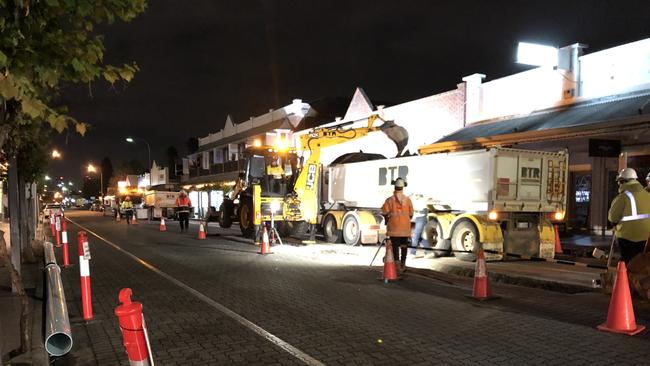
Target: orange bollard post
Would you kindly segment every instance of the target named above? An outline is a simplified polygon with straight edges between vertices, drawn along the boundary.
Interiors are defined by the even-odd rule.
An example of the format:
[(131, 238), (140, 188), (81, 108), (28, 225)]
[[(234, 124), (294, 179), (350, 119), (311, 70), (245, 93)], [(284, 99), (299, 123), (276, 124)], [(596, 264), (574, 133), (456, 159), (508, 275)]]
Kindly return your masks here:
[(60, 236), (61, 228), (61, 217), (58, 215), (56, 215), (55, 218), (55, 239), (56, 247), (60, 247), (61, 245), (61, 240)]
[(89, 246), (85, 231), (80, 231), (78, 234), (78, 243), (79, 265), (80, 272), (81, 294), (83, 318), (87, 321), (92, 320), (93, 315), (92, 310), (91, 288), (90, 279), (89, 260), (91, 259)]
[(131, 302), (132, 290), (129, 288), (124, 288), (120, 290), (118, 297), (121, 304), (115, 308), (114, 313), (118, 318), (120, 327), (123, 337), (123, 344), (126, 350), (128, 357), (130, 366), (150, 366), (150, 349), (146, 327), (142, 312), (143, 307), (141, 302)]
[(161, 232), (165, 232), (166, 230), (165, 220), (164, 217), (161, 217), (161, 220), (159, 230)]
[(554, 225), (555, 239), (555, 253), (558, 254), (563, 254), (563, 252), (559, 235), (558, 225)]
[(392, 247), (392, 242), (387, 238), (385, 247), (386, 253), (384, 259), (384, 265), (382, 277), (379, 279), (384, 281), (384, 283), (393, 282), (398, 280), (397, 272), (393, 254)]
[(68, 244), (67, 227), (67, 223), (65, 219), (64, 217), (61, 223), (62, 226), (61, 239), (63, 247), (63, 261), (64, 267), (68, 267), (70, 265), (69, 260), (69, 248)]
[(53, 236), (57, 235), (56, 234), (55, 218), (52, 211), (50, 208), (49, 213), (50, 223), (51, 235)]
[(487, 269), (485, 257), (482, 247), (477, 254), (477, 259), (474, 278), (473, 292), (471, 297), (477, 300), (486, 300), (495, 299), (496, 297), (492, 295), (489, 283), (489, 279), (487, 273)]
[(637, 334), (644, 330), (645, 326), (636, 324), (628, 279), (626, 266), (623, 260), (618, 262), (616, 281), (614, 285), (608, 311), (608, 314), (606, 322), (596, 327), (600, 330), (603, 331), (626, 334), (632, 336)]

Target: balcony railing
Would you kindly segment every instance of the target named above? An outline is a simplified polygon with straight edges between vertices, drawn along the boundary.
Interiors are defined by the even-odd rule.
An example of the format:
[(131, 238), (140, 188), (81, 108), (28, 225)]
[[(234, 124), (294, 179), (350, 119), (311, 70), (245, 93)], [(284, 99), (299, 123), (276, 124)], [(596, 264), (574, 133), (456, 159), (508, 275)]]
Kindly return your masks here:
[(238, 160), (236, 161), (230, 161), (223, 163), (211, 164), (209, 169), (204, 169), (201, 167), (194, 166), (189, 168), (189, 178), (193, 178), (198, 177), (223, 173), (233, 172), (240, 171), (245, 169), (245, 160)]

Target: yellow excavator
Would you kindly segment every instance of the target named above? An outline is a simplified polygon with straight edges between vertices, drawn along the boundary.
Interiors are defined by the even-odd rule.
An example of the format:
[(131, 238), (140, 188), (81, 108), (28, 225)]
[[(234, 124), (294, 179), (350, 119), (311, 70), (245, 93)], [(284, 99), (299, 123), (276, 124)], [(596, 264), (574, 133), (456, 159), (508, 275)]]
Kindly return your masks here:
[[(404, 128), (397, 125), (392, 121), (387, 121), (376, 115), (370, 115), (364, 127), (352, 127), (357, 121), (346, 122), (338, 125), (316, 128), (300, 136), (300, 146), (303, 156), (299, 157), (295, 149), (272, 146), (253, 146), (246, 150), (246, 168), (236, 186), (241, 188), (226, 197), (219, 212), (220, 227), (229, 227), (233, 221), (238, 220), (243, 235), (249, 237), (258, 237), (257, 229), (261, 223), (273, 220), (285, 228), (284, 235), (304, 232), (309, 226), (310, 240), (313, 240), (321, 214), (320, 210), (321, 164), (321, 149), (362, 138), (373, 132), (382, 132), (396, 144), (398, 156), (402, 153), (408, 142), (408, 133)], [(376, 224), (374, 217), (371, 224)], [(342, 225), (339, 218), (338, 226)]]

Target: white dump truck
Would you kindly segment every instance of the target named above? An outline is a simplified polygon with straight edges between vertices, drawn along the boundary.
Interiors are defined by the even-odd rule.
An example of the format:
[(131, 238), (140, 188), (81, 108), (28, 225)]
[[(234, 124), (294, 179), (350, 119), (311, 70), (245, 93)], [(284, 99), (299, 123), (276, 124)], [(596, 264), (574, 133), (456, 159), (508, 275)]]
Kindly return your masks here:
[(173, 219), (175, 215), (175, 204), (180, 192), (176, 191), (152, 191), (154, 190), (144, 192), (144, 205), (149, 211), (148, 215), (150, 219), (159, 219), (162, 217), (169, 219)]
[[(323, 180), (323, 195), (327, 197), (321, 205), (320, 220), (327, 242), (343, 241), (348, 244), (368, 243), (383, 239), (385, 228), (379, 210), (384, 201), (393, 191), (392, 181), (399, 177), (405, 178), (408, 184), (404, 192), (408, 195), (421, 194), (428, 203), (428, 223), (426, 232), (430, 241), (436, 241), (436, 249), (454, 249), (459, 259), (474, 260), (473, 252), (481, 245), (484, 249), (545, 258), (553, 258), (555, 241), (554, 222), (563, 221), (566, 208), (568, 156), (566, 152), (537, 151), (503, 148), (491, 148), (486, 150), (479, 150), (431, 154), (330, 165)], [(499, 255), (492, 255), (492, 259), (499, 259)]]

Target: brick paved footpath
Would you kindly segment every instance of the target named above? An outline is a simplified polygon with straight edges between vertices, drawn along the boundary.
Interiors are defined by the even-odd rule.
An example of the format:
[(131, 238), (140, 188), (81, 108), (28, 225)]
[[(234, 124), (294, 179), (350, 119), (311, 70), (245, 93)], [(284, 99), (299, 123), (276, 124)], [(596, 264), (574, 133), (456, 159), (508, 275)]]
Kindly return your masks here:
[[(601, 294), (589, 293), (570, 295), (512, 286), (492, 286), (502, 299), (478, 304), (464, 296), (470, 292), (467, 282), (454, 285), (407, 274), (400, 283), (385, 285), (376, 279), (379, 273), (367, 267), (323, 265), (287, 254), (257, 255), (255, 247), (213, 235), (204, 241), (195, 240), (193, 231), (181, 235), (174, 225), (167, 233), (159, 233), (157, 225), (142, 223), (135, 228), (117, 224), (106, 218), (71, 212), (71, 218), (254, 323), (316, 359), (328, 365), (520, 365), (524, 364), (565, 365), (647, 365), (650, 358), (650, 335), (648, 331), (636, 337), (598, 332), (595, 328), (606, 316), (609, 298)], [(81, 319), (78, 266), (64, 270), (65, 289), (76, 343), (70, 355), (58, 360), (57, 365), (128, 365), (116, 319), (113, 314), (121, 287), (132, 287), (135, 301), (143, 302), (156, 365), (279, 365), (302, 364), (296, 358), (182, 289), (96, 238), (90, 235), (94, 320), (86, 325)], [(639, 306), (636, 313), (638, 323), (650, 325), (650, 306)], [(71, 241), (76, 242), (76, 226), (69, 225)], [(70, 261), (77, 264), (76, 254)], [(70, 253), (77, 253), (74, 244)]]

